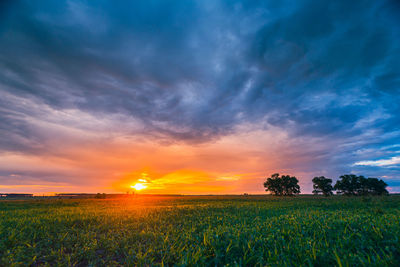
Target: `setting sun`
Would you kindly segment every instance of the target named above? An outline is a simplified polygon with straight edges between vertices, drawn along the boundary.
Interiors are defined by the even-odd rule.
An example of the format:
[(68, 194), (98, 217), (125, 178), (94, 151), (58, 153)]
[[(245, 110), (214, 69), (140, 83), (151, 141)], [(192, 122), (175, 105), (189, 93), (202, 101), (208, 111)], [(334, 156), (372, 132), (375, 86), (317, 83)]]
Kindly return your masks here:
[(135, 189), (135, 190), (139, 191), (143, 189), (147, 188), (147, 186), (140, 183), (136, 183), (136, 184), (131, 186), (131, 188)]

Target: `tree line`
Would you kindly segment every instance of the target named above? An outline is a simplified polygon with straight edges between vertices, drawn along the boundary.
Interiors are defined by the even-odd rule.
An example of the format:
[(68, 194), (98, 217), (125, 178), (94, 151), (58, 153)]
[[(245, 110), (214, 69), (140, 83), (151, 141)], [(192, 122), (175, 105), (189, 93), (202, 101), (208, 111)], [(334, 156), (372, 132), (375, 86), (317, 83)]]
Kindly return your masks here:
[[(353, 196), (378, 195), (385, 195), (389, 194), (386, 189), (387, 185), (383, 180), (376, 178), (367, 178), (363, 176), (359, 176), (352, 174), (347, 174), (339, 177), (339, 178), (333, 187), (332, 184), (332, 180), (323, 176), (315, 177), (312, 179), (313, 185), (313, 194), (318, 195), (330, 196), (333, 195), (333, 191), (336, 191), (336, 194), (340, 195)], [(298, 180), (295, 176), (285, 175), (280, 176), (278, 172), (270, 176), (264, 183), (265, 190), (277, 196), (292, 196), (300, 193), (300, 187), (298, 184)]]

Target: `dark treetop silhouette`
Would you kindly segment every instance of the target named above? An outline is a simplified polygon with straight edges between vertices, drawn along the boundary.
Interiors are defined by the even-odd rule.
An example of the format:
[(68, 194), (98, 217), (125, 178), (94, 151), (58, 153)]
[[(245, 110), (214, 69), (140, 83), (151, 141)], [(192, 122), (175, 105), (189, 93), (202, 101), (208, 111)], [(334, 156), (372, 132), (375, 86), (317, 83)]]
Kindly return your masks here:
[(317, 195), (321, 193), (325, 196), (329, 196), (333, 194), (332, 189), (333, 191), (332, 180), (323, 176), (319, 176), (321, 177), (315, 177), (312, 179), (313, 185), (313, 193)]
[[(366, 178), (363, 176), (357, 176), (353, 174), (349, 174), (345, 175), (342, 175), (333, 188), (332, 184), (332, 180), (323, 176), (315, 177), (312, 179), (314, 191), (312, 192), (317, 195), (321, 193), (325, 196), (333, 195), (333, 190), (336, 190), (338, 195), (358, 196), (369, 195), (385, 195), (389, 194), (386, 189), (387, 185), (384, 181), (377, 178)], [(265, 190), (270, 192), (275, 195), (280, 196), (292, 196), (300, 193), (300, 187), (298, 184), (298, 180), (295, 176), (285, 175), (279, 176), (279, 172), (271, 175), (264, 183)]]
[(265, 181), (264, 186), (266, 190), (278, 196), (291, 196), (300, 193), (300, 187), (298, 184), (298, 180), (295, 176), (291, 177), (290, 175), (285, 175), (279, 176), (279, 173), (275, 173), (269, 178)]
[(386, 189), (387, 185), (384, 181), (377, 178), (366, 178), (363, 176), (357, 176), (353, 174), (345, 175), (340, 176), (340, 180), (337, 181), (334, 187), (335, 190), (337, 190), (337, 194), (350, 195), (385, 195), (389, 193)]

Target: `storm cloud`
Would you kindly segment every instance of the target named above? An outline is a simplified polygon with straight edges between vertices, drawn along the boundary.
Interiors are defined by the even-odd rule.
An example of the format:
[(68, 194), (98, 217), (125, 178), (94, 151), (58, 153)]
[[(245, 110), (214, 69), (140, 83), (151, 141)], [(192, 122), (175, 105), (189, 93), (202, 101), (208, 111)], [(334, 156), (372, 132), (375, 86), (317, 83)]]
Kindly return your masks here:
[[(63, 148), (66, 144), (77, 146), (95, 143), (105, 144), (122, 137), (134, 138), (135, 142), (154, 142), (162, 146), (177, 144), (188, 146), (209, 145), (241, 131), (263, 131), (268, 135), (276, 128), (287, 135), (288, 145), (283, 147), (277, 157), (303, 158), (307, 161), (289, 161), (279, 167), (311, 175), (325, 174), (334, 178), (346, 171), (387, 178), (394, 191), (400, 180), (400, 164), (380, 165), (373, 162), (399, 157), (400, 123), (400, 8), (396, 1), (270, 1), (112, 1), (48, 1), (39, 2), (25, 1), (10, 1), (0, 5), (0, 135), (0, 153), (69, 157)], [(14, 173), (19, 169), (2, 166), (1, 179), (10, 179), (5, 172)], [(60, 171), (60, 181), (68, 180), (64, 171)], [(268, 146), (261, 151), (268, 154)], [(37, 176), (46, 177), (39, 170)]]

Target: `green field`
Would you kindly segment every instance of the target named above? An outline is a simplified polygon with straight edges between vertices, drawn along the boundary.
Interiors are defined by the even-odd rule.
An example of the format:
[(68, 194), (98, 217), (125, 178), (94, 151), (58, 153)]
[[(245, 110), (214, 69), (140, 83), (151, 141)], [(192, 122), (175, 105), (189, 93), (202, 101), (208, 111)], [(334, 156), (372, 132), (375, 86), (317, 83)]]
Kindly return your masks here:
[(244, 196), (225, 197), (143, 197), (116, 199), (85, 199), (0, 201), (0, 265), (67, 266), (117, 266), (121, 265), (190, 266), (300, 266), (400, 266), (400, 196), (364, 198), (334, 197), (330, 198), (303, 196), (289, 198)]

